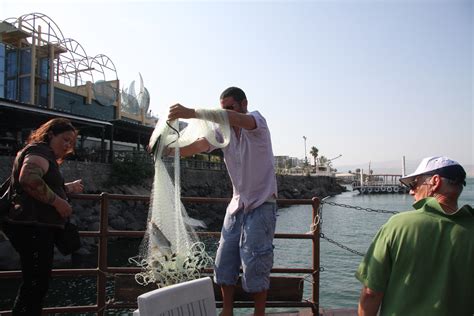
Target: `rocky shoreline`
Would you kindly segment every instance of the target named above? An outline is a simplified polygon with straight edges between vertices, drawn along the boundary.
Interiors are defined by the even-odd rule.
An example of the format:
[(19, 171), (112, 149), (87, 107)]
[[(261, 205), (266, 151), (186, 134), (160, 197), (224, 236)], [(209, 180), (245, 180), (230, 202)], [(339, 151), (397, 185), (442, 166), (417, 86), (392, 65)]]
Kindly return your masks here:
[[(152, 183), (152, 175), (148, 178), (144, 179), (140, 185), (107, 186), (111, 173), (111, 167), (107, 164), (67, 161), (60, 167), (67, 182), (69, 181), (82, 178), (85, 186), (85, 193), (94, 194), (99, 194), (103, 192), (128, 195), (150, 195)], [(183, 169), (181, 173), (181, 183), (182, 196), (189, 197), (232, 197), (232, 187), (226, 171), (218, 170)], [(341, 193), (345, 189), (337, 183), (334, 178), (326, 177), (292, 176), (277, 175), (279, 198), (290, 199), (303, 199), (315, 197), (321, 198)], [(112, 201), (109, 206), (109, 229), (118, 230), (144, 230), (148, 214), (148, 203), (133, 201)], [(77, 224), (80, 230), (94, 231), (99, 229), (100, 215), (100, 205), (96, 201), (74, 200), (72, 201), (74, 213), (72, 221)], [(207, 231), (219, 231), (225, 214), (225, 204), (190, 204), (185, 206), (189, 215), (194, 218), (204, 221), (207, 226)], [(83, 246), (77, 253), (72, 256), (62, 256), (59, 252), (55, 251), (55, 266), (84, 266), (82, 258), (94, 258), (97, 248), (97, 239), (89, 237), (82, 239)], [(18, 256), (11, 246), (9, 242), (0, 236), (0, 270), (18, 269), (19, 265)], [(0, 157), (0, 179), (6, 178), (11, 170), (12, 157)]]

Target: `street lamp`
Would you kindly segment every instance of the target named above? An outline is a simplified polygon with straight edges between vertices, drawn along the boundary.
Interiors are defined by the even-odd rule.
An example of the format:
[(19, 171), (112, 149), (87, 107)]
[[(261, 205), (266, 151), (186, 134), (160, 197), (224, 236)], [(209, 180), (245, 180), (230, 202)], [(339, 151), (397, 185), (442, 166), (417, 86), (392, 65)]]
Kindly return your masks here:
[(304, 141), (304, 145), (305, 161), (305, 166), (309, 165), (308, 164), (307, 156), (306, 151), (306, 136), (303, 136)]

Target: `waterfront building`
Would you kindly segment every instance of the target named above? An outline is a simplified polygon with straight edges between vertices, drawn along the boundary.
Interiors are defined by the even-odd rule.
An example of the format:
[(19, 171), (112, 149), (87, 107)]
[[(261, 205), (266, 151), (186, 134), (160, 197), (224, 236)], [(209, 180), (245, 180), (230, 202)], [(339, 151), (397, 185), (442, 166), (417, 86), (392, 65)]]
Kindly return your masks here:
[(150, 96), (140, 76), (140, 91), (135, 93), (135, 82), (130, 83), (129, 88), (121, 90), (116, 67), (110, 58), (103, 54), (88, 55), (82, 45), (73, 39), (64, 35), (57, 24), (49, 17), (40, 13), (33, 13), (0, 21), (0, 154), (14, 154), (21, 146), (32, 130), (53, 117), (64, 117), (70, 119), (80, 131), (77, 151), (78, 155), (87, 154), (92, 151), (100, 162), (111, 162), (114, 158), (114, 144), (122, 150), (143, 152), (157, 120), (148, 110), (150, 103)]
[(291, 168), (296, 166), (295, 162), (293, 161), (292, 157), (287, 156), (283, 155), (279, 155), (281, 156), (274, 156), (275, 164), (276, 169), (280, 169), (281, 170)]
[(335, 176), (338, 181), (345, 184), (350, 184), (357, 180), (358, 175), (353, 173), (336, 173)]

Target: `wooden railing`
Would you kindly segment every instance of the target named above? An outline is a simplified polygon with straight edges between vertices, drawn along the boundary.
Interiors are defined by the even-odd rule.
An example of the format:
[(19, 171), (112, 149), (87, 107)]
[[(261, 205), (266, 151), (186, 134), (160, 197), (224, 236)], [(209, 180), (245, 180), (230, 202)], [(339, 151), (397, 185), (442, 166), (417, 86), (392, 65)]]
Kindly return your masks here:
[[(144, 236), (144, 231), (120, 231), (108, 229), (108, 214), (109, 202), (114, 200), (125, 201), (137, 201), (148, 202), (150, 196), (124, 195), (103, 193), (99, 195), (87, 194), (73, 195), (73, 199), (96, 201), (100, 203), (100, 225), (98, 231), (80, 231), (82, 237), (95, 237), (99, 239), (98, 246), (98, 264), (96, 268), (76, 269), (54, 269), (52, 273), (53, 277), (60, 276), (95, 276), (97, 281), (97, 295), (96, 304), (83, 306), (65, 306), (44, 308), (44, 312), (49, 314), (60, 313), (94, 312), (101, 316), (105, 314), (106, 310), (130, 308), (136, 308), (136, 302), (129, 304), (118, 303), (113, 300), (107, 300), (106, 293), (106, 287), (107, 277), (112, 277), (118, 274), (131, 274), (138, 273), (141, 268), (129, 267), (112, 267), (108, 265), (108, 237), (140, 237)], [(308, 307), (312, 309), (313, 315), (317, 315), (319, 306), (319, 279), (320, 257), (320, 242), (318, 221), (320, 200), (316, 198), (311, 199), (277, 199), (278, 206), (307, 205), (312, 205), (312, 223), (316, 223), (313, 232), (309, 234), (276, 233), (274, 238), (293, 239), (312, 239), (312, 268), (292, 268), (274, 267), (271, 271), (272, 273), (307, 274), (312, 276), (312, 289), (311, 299), (298, 302), (267, 302), (267, 307)], [(227, 198), (203, 198), (183, 197), (183, 203), (209, 204), (216, 203), (227, 203), (231, 200)], [(21, 271), (0, 271), (0, 279), (21, 277)], [(236, 302), (235, 307), (251, 307), (254, 303), (248, 302)], [(200, 232), (199, 235), (219, 237), (220, 232)], [(11, 315), (11, 311), (0, 311), (0, 315)], [(212, 269), (204, 269), (203, 273), (212, 273)], [(217, 307), (222, 306), (221, 302), (217, 302)]]

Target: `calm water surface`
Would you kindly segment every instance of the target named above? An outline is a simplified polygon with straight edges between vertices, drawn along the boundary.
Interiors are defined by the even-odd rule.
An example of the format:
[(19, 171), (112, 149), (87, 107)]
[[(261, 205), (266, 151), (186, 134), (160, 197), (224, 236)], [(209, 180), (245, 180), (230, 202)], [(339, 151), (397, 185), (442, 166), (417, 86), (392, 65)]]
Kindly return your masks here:
[[(355, 279), (354, 274), (362, 257), (340, 248), (322, 239), (320, 261), (324, 270), (320, 276), (320, 306), (324, 308), (356, 308), (361, 287), (359, 281)], [(388, 220), (391, 214), (374, 213), (346, 208), (324, 205), (322, 231), (326, 237), (333, 239), (352, 249), (364, 254), (372, 239), (382, 224)], [(325, 201), (367, 208), (397, 211), (406, 211), (412, 209), (413, 199), (409, 194), (361, 195), (351, 191), (328, 199)], [(292, 241), (276, 239), (275, 244), (276, 255), (275, 266), (282, 267), (311, 267), (311, 241)], [(294, 206), (289, 208), (280, 209), (277, 225), (277, 232), (298, 233), (310, 231), (311, 209), (307, 206)], [(460, 205), (469, 204), (474, 206), (474, 178), (469, 178), (460, 199)], [(311, 297), (310, 284), (305, 285), (305, 297)]]

